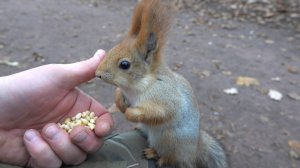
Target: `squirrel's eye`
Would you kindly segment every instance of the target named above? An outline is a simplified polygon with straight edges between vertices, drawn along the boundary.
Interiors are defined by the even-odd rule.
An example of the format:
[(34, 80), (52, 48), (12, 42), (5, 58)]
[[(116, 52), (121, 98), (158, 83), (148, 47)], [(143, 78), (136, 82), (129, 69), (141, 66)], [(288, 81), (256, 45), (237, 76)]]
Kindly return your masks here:
[(123, 60), (125, 61), (121, 61), (119, 65), (119, 69), (120, 68), (124, 70), (128, 70), (129, 69), (131, 64), (130, 63), (129, 61)]

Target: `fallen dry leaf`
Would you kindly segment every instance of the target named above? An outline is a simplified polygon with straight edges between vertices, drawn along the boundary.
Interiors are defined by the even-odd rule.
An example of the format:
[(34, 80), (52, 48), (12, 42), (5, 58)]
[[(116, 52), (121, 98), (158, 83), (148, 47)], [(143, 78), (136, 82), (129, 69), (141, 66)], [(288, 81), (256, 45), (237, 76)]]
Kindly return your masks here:
[(298, 93), (290, 92), (288, 95), (288, 97), (294, 100), (300, 100), (300, 95), (296, 94)]
[(179, 69), (183, 66), (183, 62), (178, 62), (180, 63), (176, 63), (175, 66), (178, 70)]
[(288, 145), (290, 148), (289, 154), (291, 158), (296, 159), (300, 159), (300, 141), (294, 140), (289, 140), (288, 143)]
[(288, 68), (288, 72), (292, 73), (293, 74), (298, 74), (299, 73), (299, 69), (295, 66), (291, 66), (289, 67)]
[(225, 88), (224, 93), (231, 95), (235, 95), (238, 94), (238, 89), (236, 88), (228, 88), (230, 89), (226, 89)]
[(212, 73), (208, 70), (203, 70), (201, 73), (203, 77), (209, 77), (211, 74)]
[(281, 80), (281, 78), (279, 77), (274, 77), (270, 79), (273, 81), (280, 82)]
[(34, 61), (38, 62), (39, 61), (44, 62), (45, 60), (44, 56), (43, 56), (40, 54), (36, 52), (35, 52), (33, 53), (32, 54), (33, 59), (34, 57)]
[(280, 101), (281, 100), (283, 96), (279, 91), (270, 89), (268, 94), (271, 99), (273, 100)]
[[(300, 9), (299, 0), (213, 0), (215, 1), (207, 0), (173, 0), (174, 8), (178, 10), (186, 8), (187, 9), (192, 10), (198, 13), (197, 17), (202, 19), (196, 19), (195, 23), (200, 24), (207, 24), (211, 26), (213, 24), (209, 18), (220, 19), (228, 23), (220, 26), (228, 31), (232, 30), (237, 29), (237, 26), (229, 24), (227, 20), (235, 19), (242, 22), (249, 21), (264, 25), (267, 24), (272, 24), (278, 26), (282, 26), (292, 28), (300, 32), (299, 19), (300, 18), (299, 9)], [(268, 41), (267, 43), (272, 44), (275, 42), (270, 40), (270, 43)]]
[(1, 60), (0, 61), (0, 66), (1, 64), (14, 67), (19, 66), (19, 62), (15, 61)]
[(232, 74), (232, 72), (230, 71), (222, 71), (222, 74), (226, 76), (231, 76)]
[(272, 40), (265, 40), (265, 43), (270, 44), (274, 44), (274, 41)]
[(194, 67), (193, 69), (193, 73), (197, 74), (201, 79), (208, 77), (212, 74), (211, 73), (209, 70), (205, 70), (201, 71), (201, 70)]
[(241, 86), (247, 86), (247, 87), (255, 85), (259, 85), (259, 81), (257, 79), (250, 77), (240, 76), (242, 77), (238, 77), (236, 80), (236, 85)]

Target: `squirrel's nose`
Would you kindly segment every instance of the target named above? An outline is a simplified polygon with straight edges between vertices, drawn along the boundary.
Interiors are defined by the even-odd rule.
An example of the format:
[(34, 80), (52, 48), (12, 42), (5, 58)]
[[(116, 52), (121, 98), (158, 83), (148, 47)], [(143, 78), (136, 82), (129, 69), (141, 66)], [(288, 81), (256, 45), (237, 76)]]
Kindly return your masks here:
[(112, 79), (112, 75), (109, 73), (105, 71), (104, 72), (102, 71), (100, 72), (96, 72), (96, 77), (97, 77), (103, 80), (111, 80)]
[(102, 72), (98, 71), (96, 71), (95, 76), (101, 79), (103, 78)]

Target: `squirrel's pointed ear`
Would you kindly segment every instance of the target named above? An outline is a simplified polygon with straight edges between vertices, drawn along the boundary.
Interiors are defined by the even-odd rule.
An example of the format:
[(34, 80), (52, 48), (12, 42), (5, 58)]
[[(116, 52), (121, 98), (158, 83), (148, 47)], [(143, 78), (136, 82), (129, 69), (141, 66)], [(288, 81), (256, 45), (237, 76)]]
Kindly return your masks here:
[(155, 58), (155, 60), (159, 60), (160, 56), (160, 52), (165, 44), (165, 41), (168, 30), (169, 30), (172, 18), (171, 15), (172, 13), (168, 5), (164, 3), (159, 0), (142, 0), (135, 9), (132, 20), (132, 25), (129, 32), (129, 38), (135, 40), (135, 47), (139, 50), (140, 54), (144, 56), (144, 58), (147, 62), (151, 60), (149, 59)]

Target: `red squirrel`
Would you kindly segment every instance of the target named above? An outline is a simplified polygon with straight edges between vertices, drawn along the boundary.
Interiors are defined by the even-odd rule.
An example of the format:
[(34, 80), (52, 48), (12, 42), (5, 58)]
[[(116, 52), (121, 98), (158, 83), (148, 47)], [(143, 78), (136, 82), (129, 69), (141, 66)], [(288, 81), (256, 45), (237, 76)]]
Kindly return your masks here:
[(131, 27), (128, 34), (125, 39), (109, 51), (107, 55), (97, 68), (96, 76), (100, 78), (106, 82), (117, 86), (115, 97), (115, 103), (122, 113), (123, 112), (128, 120), (139, 124), (141, 131), (147, 135), (149, 146), (144, 152), (145, 159), (156, 159), (158, 167), (165, 166), (169, 166), (183, 168), (226, 168), (227, 164), (224, 152), (217, 141), (200, 128), (200, 114), (196, 98), (188, 81), (180, 75), (172, 71), (165, 63), (162, 58), (162, 51), (166, 41), (167, 33), (170, 27), (172, 18), (170, 8), (159, 0), (143, 0), (138, 3), (133, 14)]

